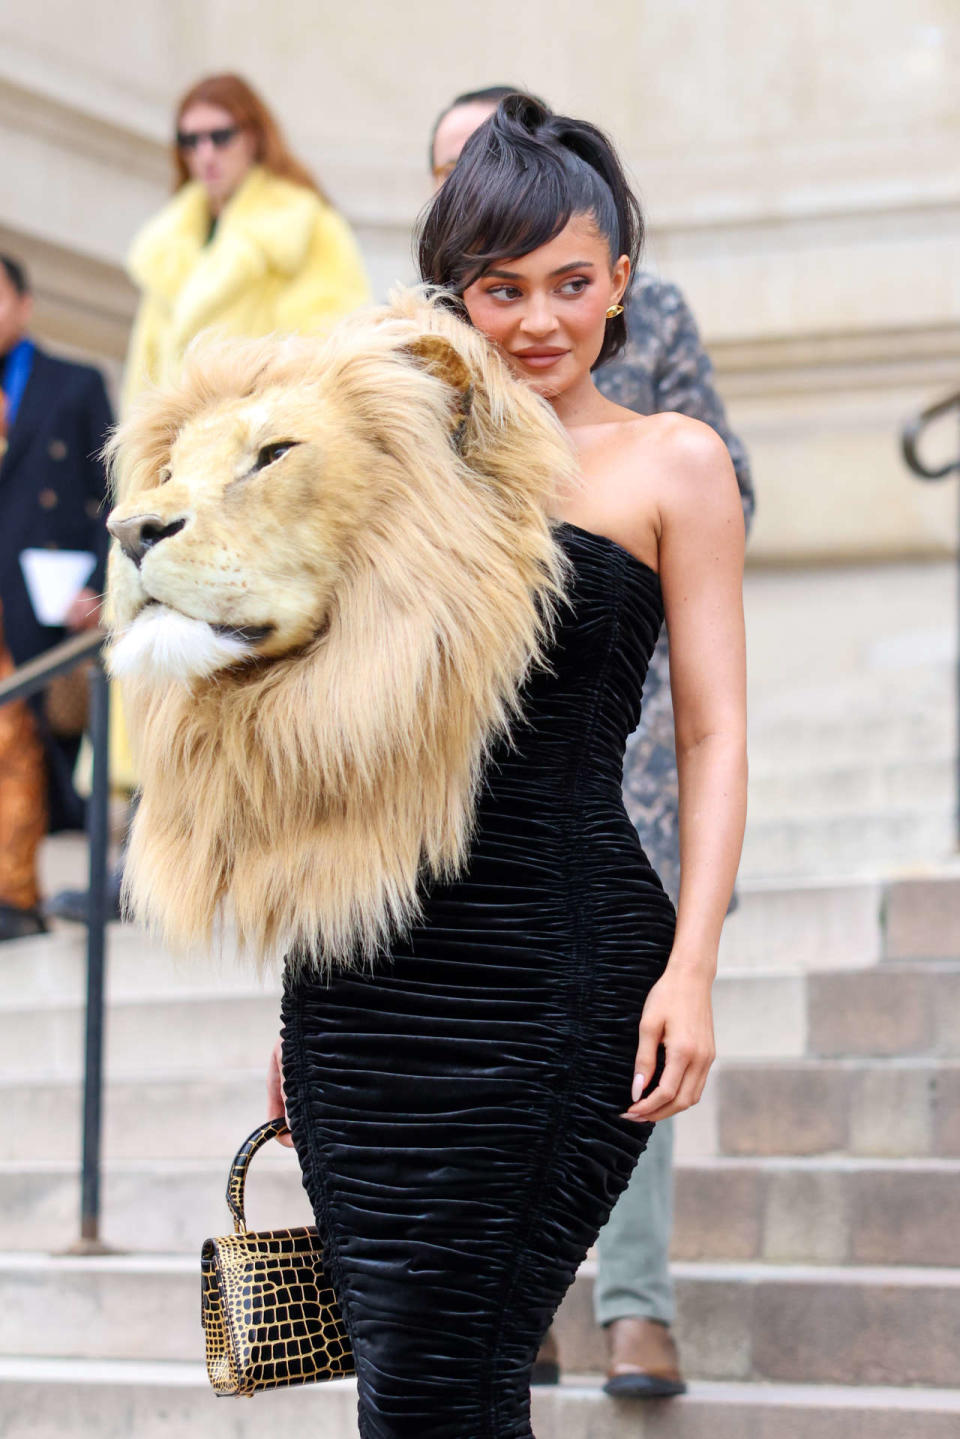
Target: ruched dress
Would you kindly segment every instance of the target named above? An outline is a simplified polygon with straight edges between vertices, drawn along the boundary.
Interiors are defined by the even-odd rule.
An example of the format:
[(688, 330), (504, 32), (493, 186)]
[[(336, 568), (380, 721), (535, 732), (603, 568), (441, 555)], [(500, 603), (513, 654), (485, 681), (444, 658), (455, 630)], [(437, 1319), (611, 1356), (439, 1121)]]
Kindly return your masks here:
[(629, 1104), (640, 1012), (670, 953), (676, 916), (622, 806), (621, 781), (625, 741), (639, 720), (642, 682), (663, 618), (657, 574), (607, 538), (564, 523), (558, 536), (572, 563), (571, 580), (545, 664), (526, 683), (521, 720), (488, 761), (468, 866), (459, 878), (426, 890), (422, 919), (366, 972), (337, 971), (331, 980), (286, 976), (283, 999), (283, 1066), (288, 1120), (354, 1352), (362, 1439), (530, 1439), (530, 1367), (552, 1316), (645, 1147), (650, 1128), (618, 1117)]

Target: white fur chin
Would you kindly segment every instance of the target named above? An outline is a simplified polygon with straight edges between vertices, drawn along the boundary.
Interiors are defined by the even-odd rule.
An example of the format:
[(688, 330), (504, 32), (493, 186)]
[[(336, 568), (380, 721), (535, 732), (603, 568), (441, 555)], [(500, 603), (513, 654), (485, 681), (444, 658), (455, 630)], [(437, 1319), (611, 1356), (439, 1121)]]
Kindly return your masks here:
[(135, 678), (148, 681), (191, 683), (234, 665), (252, 652), (251, 644), (235, 637), (219, 635), (204, 621), (188, 617), (161, 605), (151, 605), (114, 639), (109, 648), (108, 664), (110, 672), (116, 679)]

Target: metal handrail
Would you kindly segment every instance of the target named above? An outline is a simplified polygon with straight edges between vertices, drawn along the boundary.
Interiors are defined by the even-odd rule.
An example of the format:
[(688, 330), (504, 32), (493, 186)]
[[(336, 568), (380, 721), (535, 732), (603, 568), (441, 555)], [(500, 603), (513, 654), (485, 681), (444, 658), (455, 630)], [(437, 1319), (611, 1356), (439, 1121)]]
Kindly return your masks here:
[(0, 706), (17, 699), (26, 698), (44, 689), (52, 679), (72, 670), (78, 663), (98, 655), (106, 638), (102, 631), (96, 630), (76, 635), (53, 647), (36, 658), (16, 668), (12, 674), (0, 682)]
[(923, 463), (919, 455), (919, 442), (927, 426), (955, 408), (960, 414), (960, 390), (929, 407), (904, 426), (901, 435), (901, 448), (904, 459), (914, 474), (925, 480), (938, 480), (960, 471), (960, 454), (952, 461), (938, 468), (931, 468)]
[[(960, 446), (954, 459), (937, 467), (928, 466), (920, 457), (919, 449), (922, 438), (929, 425), (954, 410), (960, 418), (960, 391), (956, 391), (927, 408), (904, 426), (901, 435), (901, 449), (904, 460), (915, 475), (925, 481), (938, 481), (960, 472)], [(958, 571), (957, 615), (958, 655), (956, 689), (956, 742), (957, 764), (955, 819), (957, 845), (960, 849), (960, 573)], [(960, 524), (958, 524), (958, 563), (960, 563)]]
[(89, 730), (93, 754), (92, 788), (88, 803), (86, 829), (89, 848), (87, 934), (87, 968), (80, 1222), (80, 1236), (69, 1252), (80, 1253), (103, 1252), (105, 1247), (99, 1237), (103, 1070), (104, 996), (109, 779), (108, 768), (109, 688), (101, 657), (105, 636), (100, 630), (72, 637), (23, 665), (0, 684), (0, 706), (38, 693), (54, 678), (91, 659)]

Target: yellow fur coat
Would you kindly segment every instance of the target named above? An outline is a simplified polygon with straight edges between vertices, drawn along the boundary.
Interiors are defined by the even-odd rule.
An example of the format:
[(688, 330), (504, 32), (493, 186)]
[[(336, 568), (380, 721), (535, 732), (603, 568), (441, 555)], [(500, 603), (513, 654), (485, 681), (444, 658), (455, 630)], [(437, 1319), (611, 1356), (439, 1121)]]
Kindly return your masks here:
[(240, 337), (256, 337), (276, 331), (309, 333), (324, 330), (334, 321), (371, 297), (355, 239), (342, 216), (313, 192), (255, 165), (221, 214), (213, 239), (207, 244), (211, 215), (202, 185), (188, 182), (141, 231), (131, 247), (127, 269), (143, 294), (129, 349), (123, 388), (123, 410), (148, 382), (166, 383), (177, 378), (186, 346), (200, 330), (213, 326)]

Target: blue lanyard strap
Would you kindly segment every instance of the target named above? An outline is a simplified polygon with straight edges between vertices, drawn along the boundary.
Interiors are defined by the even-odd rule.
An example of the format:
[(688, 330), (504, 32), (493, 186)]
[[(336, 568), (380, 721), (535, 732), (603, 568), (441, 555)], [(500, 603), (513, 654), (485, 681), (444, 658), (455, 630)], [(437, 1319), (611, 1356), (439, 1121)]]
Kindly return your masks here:
[(31, 371), (35, 347), (30, 339), (22, 339), (7, 355), (3, 376), (3, 388), (6, 398), (6, 420), (8, 436), (12, 430)]

